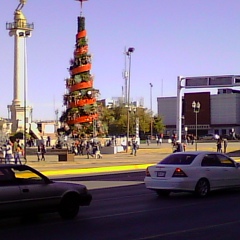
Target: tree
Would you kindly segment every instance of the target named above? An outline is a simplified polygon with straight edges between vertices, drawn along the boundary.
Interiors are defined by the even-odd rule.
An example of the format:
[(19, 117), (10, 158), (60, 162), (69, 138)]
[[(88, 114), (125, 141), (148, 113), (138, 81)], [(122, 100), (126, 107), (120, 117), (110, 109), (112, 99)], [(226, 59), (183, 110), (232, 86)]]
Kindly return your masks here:
[(101, 107), (100, 116), (101, 117), (99, 117), (102, 123), (104, 132), (107, 136), (109, 132), (109, 127), (112, 122), (114, 122), (115, 118), (114, 117), (114, 113), (113, 109), (105, 107)]
[[(108, 128), (108, 134), (111, 135), (126, 135), (127, 133), (127, 120), (128, 108), (126, 108), (124, 104), (121, 104), (121, 105), (114, 107), (110, 109), (104, 108), (102, 110), (102, 117), (101, 117), (103, 124), (107, 122)], [(138, 117), (139, 121), (139, 129), (140, 135), (144, 135), (148, 132), (150, 131), (151, 113), (147, 108), (136, 107), (134, 111), (129, 112), (129, 123), (130, 121), (129, 130), (129, 134), (132, 135), (136, 134), (136, 120)]]
[(158, 134), (163, 133), (164, 129), (165, 131), (165, 126), (164, 126), (162, 118), (156, 115), (157, 116), (154, 116), (153, 126), (154, 130), (155, 133)]
[(151, 112), (146, 108), (142, 109), (139, 109), (139, 116), (142, 116), (140, 117), (139, 118), (139, 124), (140, 136), (143, 136), (150, 131), (151, 117)]

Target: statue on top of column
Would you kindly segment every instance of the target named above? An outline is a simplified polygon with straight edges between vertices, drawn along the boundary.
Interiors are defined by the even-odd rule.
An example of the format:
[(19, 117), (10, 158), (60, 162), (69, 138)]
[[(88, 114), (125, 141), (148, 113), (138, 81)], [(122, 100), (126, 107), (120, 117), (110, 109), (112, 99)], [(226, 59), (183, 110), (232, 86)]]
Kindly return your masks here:
[(27, 0), (19, 0), (20, 2), (16, 9), (16, 11), (20, 11), (24, 6), (26, 4)]

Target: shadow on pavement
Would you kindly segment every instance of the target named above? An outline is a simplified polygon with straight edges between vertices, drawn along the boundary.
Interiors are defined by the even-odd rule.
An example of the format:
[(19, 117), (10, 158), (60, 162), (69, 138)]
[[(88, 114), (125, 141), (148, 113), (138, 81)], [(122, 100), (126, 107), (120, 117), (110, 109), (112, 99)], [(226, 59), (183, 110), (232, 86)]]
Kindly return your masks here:
[(240, 150), (235, 150), (237, 151), (233, 151), (226, 154), (230, 157), (240, 157)]

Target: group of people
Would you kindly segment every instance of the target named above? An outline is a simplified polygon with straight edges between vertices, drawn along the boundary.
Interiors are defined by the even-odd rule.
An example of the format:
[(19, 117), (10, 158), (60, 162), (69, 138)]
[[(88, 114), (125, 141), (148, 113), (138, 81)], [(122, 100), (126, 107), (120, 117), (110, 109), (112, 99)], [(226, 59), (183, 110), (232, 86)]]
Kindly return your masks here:
[[(216, 141), (217, 151), (218, 152), (222, 153), (226, 153), (227, 152), (227, 148), (228, 142), (226, 138), (218, 137)], [(186, 144), (182, 143), (179, 141), (174, 141), (172, 142), (173, 148), (173, 152), (182, 152), (186, 150)]]
[(86, 153), (88, 160), (90, 156), (93, 157), (98, 158), (102, 158), (101, 149), (101, 145), (100, 141), (96, 141), (92, 140), (88, 141), (83, 139), (79, 140), (78, 140), (72, 143), (71, 148), (68, 150), (72, 153), (76, 155), (85, 155)]
[(183, 136), (183, 140), (185, 141), (185, 144), (191, 145), (189, 144), (193, 145), (194, 144), (196, 140), (196, 136), (195, 136), (192, 134), (188, 134)]
[(21, 157), (24, 156), (23, 147), (20, 143), (18, 139), (14, 140), (16, 141), (7, 140), (5, 144), (1, 148), (2, 154), (6, 164), (10, 164), (13, 160), (15, 164), (21, 164)]

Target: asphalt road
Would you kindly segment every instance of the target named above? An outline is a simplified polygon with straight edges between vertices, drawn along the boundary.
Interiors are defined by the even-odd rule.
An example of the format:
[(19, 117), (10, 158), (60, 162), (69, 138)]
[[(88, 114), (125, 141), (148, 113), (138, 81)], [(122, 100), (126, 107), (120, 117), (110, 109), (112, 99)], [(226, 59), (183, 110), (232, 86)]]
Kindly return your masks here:
[(240, 195), (240, 190), (213, 193), (208, 197), (204, 199), (199, 199), (190, 194), (185, 193), (171, 194), (169, 198), (160, 198), (153, 192), (145, 188), (144, 184), (140, 183), (144, 177), (144, 172), (138, 172), (134, 173), (114, 174), (107, 175), (89, 176), (74, 178), (68, 178), (67, 181), (77, 181), (122, 182), (128, 181), (136, 184), (127, 186), (94, 189), (90, 190), (93, 196), (92, 204), (88, 207), (82, 207), (77, 218), (70, 221), (64, 221), (56, 214), (48, 214), (42, 215), (37, 218), (31, 218), (27, 217), (25, 220), (17, 218), (0, 220), (0, 233), (1, 239), (22, 239), (26, 240), (30, 239), (59, 240), (65, 239), (72, 240), (78, 239), (87, 240), (132, 240), (137, 239), (186, 240), (190, 239), (199, 240), (218, 239), (235, 240), (239, 239), (240, 229), (240, 207), (239, 203)]

